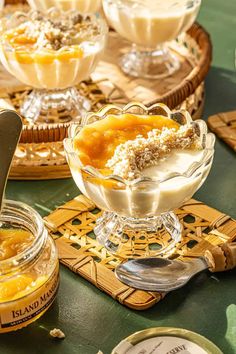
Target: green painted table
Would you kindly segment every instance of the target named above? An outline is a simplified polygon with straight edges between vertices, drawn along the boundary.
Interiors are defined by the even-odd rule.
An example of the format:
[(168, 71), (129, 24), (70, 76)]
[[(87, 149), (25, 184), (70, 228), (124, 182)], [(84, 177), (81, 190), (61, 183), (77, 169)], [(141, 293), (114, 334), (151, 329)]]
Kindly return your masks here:
[[(207, 337), (220, 347), (225, 354), (236, 354), (236, 271), (212, 276), (207, 272), (198, 276), (184, 288), (167, 295), (165, 299), (149, 310), (142, 312), (135, 312), (124, 307), (81, 278), (61, 266), (61, 284), (57, 300), (48, 312), (39, 320), (25, 329), (14, 333), (1, 335), (0, 340), (0, 354), (96, 354), (100, 348), (105, 354), (110, 354), (111, 350), (121, 339), (135, 331), (154, 326), (163, 326), (180, 327), (195, 331)], [(236, 109), (236, 73), (234, 69), (234, 59), (236, 28), (236, 0), (203, 0), (199, 21), (211, 33), (214, 46), (214, 59), (212, 67), (207, 79), (207, 92), (205, 112), (205, 117), (216, 112)], [(210, 175), (207, 181), (195, 197), (214, 207), (219, 209), (236, 218), (236, 155), (223, 143), (217, 140), (215, 161)], [(36, 208), (44, 216), (58, 205), (74, 197), (78, 192), (72, 180), (62, 180), (60, 181), (34, 182), (8, 182), (7, 197), (25, 202)], [(55, 327), (62, 329), (66, 334), (65, 340), (59, 341), (50, 338), (48, 332)]]

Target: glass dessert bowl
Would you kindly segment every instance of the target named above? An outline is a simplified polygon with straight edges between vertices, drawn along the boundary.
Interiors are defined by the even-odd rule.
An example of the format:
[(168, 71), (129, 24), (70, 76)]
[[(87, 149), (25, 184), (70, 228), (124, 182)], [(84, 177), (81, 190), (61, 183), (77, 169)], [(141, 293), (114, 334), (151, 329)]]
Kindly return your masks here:
[(98, 11), (100, 9), (101, 5), (101, 0), (28, 0), (28, 2), (31, 8), (34, 9), (38, 10), (43, 11), (50, 9), (51, 7), (55, 7), (63, 11), (74, 10), (78, 11), (82, 13), (94, 13)]
[(99, 17), (91, 14), (83, 15), (75, 11), (63, 12), (55, 8), (51, 9), (44, 13), (33, 11), (26, 13), (15, 12), (9, 19), (4, 17), (1, 21), (0, 42), (0, 58), (5, 68), (20, 81), (29, 86), (33, 87), (32, 93), (27, 96), (21, 107), (21, 112), (31, 123), (36, 121), (40, 118), (47, 122), (63, 122), (78, 118), (86, 111), (90, 109), (90, 102), (78, 92), (75, 86), (83, 80), (88, 78), (95, 68), (102, 54), (106, 41), (107, 27), (104, 21)]
[(170, 255), (174, 250), (176, 245), (181, 239), (181, 225), (173, 210), (191, 198), (205, 180), (210, 170), (213, 159), (215, 138), (213, 134), (207, 132), (207, 126), (203, 120), (192, 121), (188, 111), (170, 111), (168, 107), (162, 104), (154, 104), (151, 108), (139, 103), (131, 103), (122, 108), (112, 105), (107, 105), (96, 113), (92, 113), (85, 116), (80, 126), (73, 124), (69, 131), (69, 138), (64, 140), (64, 145), (68, 161), (74, 180), (81, 192), (89, 198), (100, 208), (106, 212), (98, 219), (94, 231), (98, 240), (109, 252), (114, 253), (124, 258), (131, 258), (139, 256), (162, 255)]
[(103, 0), (103, 6), (105, 14), (113, 28), (123, 37), (132, 43), (132, 50), (121, 57), (120, 66), (125, 73), (135, 77), (154, 78), (160, 78), (168, 76), (172, 74), (179, 69), (180, 65), (177, 55), (170, 51), (168, 43), (175, 39), (182, 33), (188, 30), (194, 22), (196, 18), (201, 4), (201, 0), (137, 0)]

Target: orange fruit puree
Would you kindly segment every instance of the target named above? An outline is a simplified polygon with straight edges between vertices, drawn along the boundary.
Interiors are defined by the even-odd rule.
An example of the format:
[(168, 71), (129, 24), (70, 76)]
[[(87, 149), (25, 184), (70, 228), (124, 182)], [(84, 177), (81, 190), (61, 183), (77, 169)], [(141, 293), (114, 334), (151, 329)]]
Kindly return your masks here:
[(139, 135), (146, 137), (148, 132), (154, 129), (161, 129), (165, 127), (170, 128), (179, 129), (179, 124), (167, 117), (154, 115), (138, 115), (125, 113), (127, 114), (115, 115), (109, 115), (105, 118), (83, 127), (79, 133), (75, 138), (74, 143), (74, 147), (78, 152), (79, 157), (83, 165), (90, 165), (100, 169), (104, 169), (104, 174), (106, 174), (105, 166), (108, 160), (112, 157), (117, 146), (129, 140), (134, 140)]
[[(16, 229), (0, 229), (0, 261), (2, 261), (13, 257), (22, 252), (32, 244), (34, 237), (30, 232), (24, 230)], [(35, 277), (32, 275), (20, 274), (6, 280), (4, 276), (0, 276), (0, 302), (8, 301), (13, 299), (18, 298), (24, 295), (26, 290), (31, 285)], [(36, 287), (36, 281), (33, 286)]]
[(31, 245), (34, 239), (34, 236), (29, 232), (24, 230), (18, 229), (0, 229), (0, 261), (10, 258), (15, 256), (23, 251)]
[(15, 51), (6, 53), (8, 59), (14, 59), (23, 64), (37, 63), (42, 64), (51, 64), (55, 60), (63, 61), (63, 62), (67, 61), (71, 59), (82, 58), (84, 53), (82, 49), (77, 45), (72, 45), (68, 48), (62, 49), (58, 51), (57, 50), (43, 49), (39, 52), (34, 46), (37, 41), (35, 37), (29, 37), (24, 34), (21, 29), (15, 29), (13, 30), (9, 30), (4, 36), (5, 40), (15, 49)]
[(0, 303), (3, 302), (15, 300), (24, 296), (36, 289), (45, 282), (46, 278), (45, 276), (42, 276), (36, 279), (33, 275), (29, 274), (21, 274), (13, 278), (5, 280), (1, 283), (1, 276), (0, 279)]

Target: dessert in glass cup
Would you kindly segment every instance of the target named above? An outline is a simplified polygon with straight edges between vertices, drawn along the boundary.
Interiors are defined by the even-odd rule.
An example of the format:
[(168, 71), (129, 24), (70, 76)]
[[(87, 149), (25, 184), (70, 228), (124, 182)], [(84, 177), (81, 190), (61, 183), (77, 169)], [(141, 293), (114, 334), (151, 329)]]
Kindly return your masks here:
[(63, 11), (74, 10), (78, 11), (82, 13), (94, 13), (98, 11), (100, 9), (101, 5), (101, 0), (28, 0), (28, 2), (31, 8), (38, 10), (43, 11), (47, 10), (52, 7), (55, 7)]
[(100, 243), (113, 253), (134, 257), (138, 248), (134, 244), (138, 238), (141, 248), (144, 238), (155, 238), (157, 246), (153, 251), (146, 249), (142, 255), (169, 255), (181, 239), (181, 225), (173, 210), (191, 198), (204, 182), (210, 170), (213, 160), (215, 136), (207, 131), (207, 126), (203, 120), (192, 121), (188, 111), (171, 111), (164, 104), (155, 104), (151, 107), (147, 107), (140, 103), (129, 103), (123, 108), (112, 105), (107, 105), (96, 113), (92, 113), (83, 118), (81, 125), (72, 125), (69, 132), (69, 138), (64, 140), (64, 145), (69, 165), (74, 179), (81, 192), (89, 198), (100, 208), (106, 212), (98, 219), (94, 231)]
[(180, 65), (178, 57), (169, 48), (169, 42), (176, 39), (180, 34), (188, 30), (194, 22), (196, 18), (201, 4), (201, 0), (111, 0), (103, 0), (103, 5), (105, 14), (114, 29), (123, 37), (133, 44), (131, 51), (123, 55), (120, 64), (123, 71), (131, 76), (149, 78), (159, 78), (169, 76), (179, 69)]
[(0, 58), (5, 68), (21, 82), (34, 88), (32, 93), (26, 98), (21, 107), (21, 112), (30, 122), (35, 122), (40, 115), (44, 117), (44, 121), (51, 122), (51, 112), (58, 112), (56, 121), (61, 122), (77, 119), (83, 112), (90, 109), (90, 102), (77, 91), (75, 85), (88, 78), (95, 68), (101, 56), (106, 42), (107, 28), (104, 20), (97, 16), (91, 14), (83, 15), (75, 11), (63, 12), (55, 8), (51, 9), (44, 13), (32, 10), (27, 13), (16, 12), (9, 18), (2, 18), (1, 23), (0, 46)]

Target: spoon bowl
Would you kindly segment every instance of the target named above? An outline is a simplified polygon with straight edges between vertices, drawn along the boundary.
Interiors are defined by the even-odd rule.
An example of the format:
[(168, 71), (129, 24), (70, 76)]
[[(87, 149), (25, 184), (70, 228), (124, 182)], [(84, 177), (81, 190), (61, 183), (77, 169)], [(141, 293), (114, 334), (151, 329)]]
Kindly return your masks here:
[(172, 260), (154, 257), (142, 258), (131, 260), (121, 264), (116, 268), (115, 273), (118, 279), (122, 282), (134, 288), (149, 291), (155, 291), (168, 292), (179, 288), (186, 284), (194, 275), (208, 268), (208, 265), (205, 259), (200, 257), (191, 261), (184, 262), (179, 260)]

